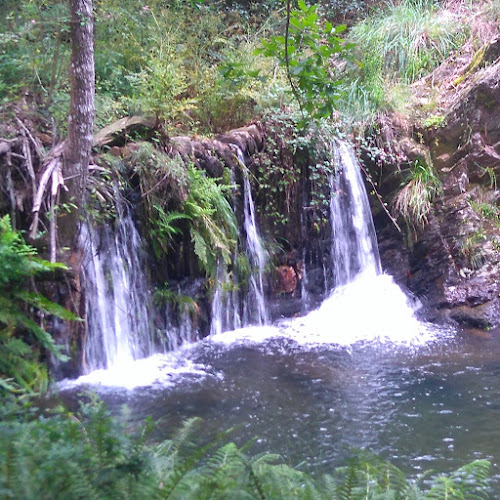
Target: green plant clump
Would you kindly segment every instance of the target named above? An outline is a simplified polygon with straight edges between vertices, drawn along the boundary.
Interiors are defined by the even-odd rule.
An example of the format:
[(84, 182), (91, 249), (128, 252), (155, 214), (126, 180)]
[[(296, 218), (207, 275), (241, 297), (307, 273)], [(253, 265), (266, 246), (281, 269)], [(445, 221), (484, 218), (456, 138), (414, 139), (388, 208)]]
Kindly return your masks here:
[(432, 164), (417, 160), (413, 164), (409, 173), (409, 178), (407, 182), (397, 195), (394, 202), (394, 208), (397, 214), (403, 217), (411, 233), (415, 238), (417, 233), (426, 223), (432, 208), (432, 202), (434, 198), (441, 190), (441, 183)]
[(50, 301), (42, 295), (29, 291), (28, 280), (43, 273), (57, 269), (65, 269), (64, 265), (43, 260), (36, 257), (36, 250), (24, 242), (19, 232), (12, 230), (10, 217), (6, 215), (0, 219), (0, 391), (25, 392), (40, 391), (47, 387), (48, 379), (46, 368), (40, 361), (41, 351), (45, 349), (60, 359), (65, 359), (54, 342), (50, 334), (33, 319), (34, 310), (68, 320), (77, 320), (74, 314), (57, 304)]
[(205, 173), (190, 165), (189, 170), (189, 195), (183, 207), (184, 213), (190, 220), (189, 230), (195, 253), (201, 266), (205, 271), (207, 275), (216, 277), (217, 262), (221, 259), (226, 265), (230, 265), (233, 252), (236, 244), (238, 233), (237, 221), (233, 210), (225, 195), (231, 186), (217, 183), (215, 179), (207, 177)]
[(465, 29), (450, 12), (438, 11), (436, 2), (432, 0), (392, 0), (357, 24), (349, 32), (348, 40), (355, 44), (355, 54), (357, 64), (347, 66), (342, 90), (344, 96), (340, 107), (344, 112), (362, 118), (377, 111), (398, 108), (408, 101), (407, 86), (433, 69), (464, 41)]
[(286, 465), (277, 454), (249, 455), (250, 443), (240, 448), (233, 443), (221, 444), (221, 439), (227, 439), (227, 433), (207, 445), (199, 445), (200, 419), (191, 419), (170, 439), (157, 444), (148, 444), (154, 426), (150, 421), (134, 429), (127, 428), (124, 418), (113, 418), (102, 402), (92, 397), (76, 415), (59, 409), (53, 416), (39, 416), (34, 418), (24, 412), (20, 420), (19, 407), (15, 408), (16, 419), (4, 413), (0, 426), (0, 495), (4, 498), (20, 498), (30, 500), (45, 498), (81, 500), (97, 499), (200, 500), (247, 499), (270, 500), (487, 500), (490, 462), (477, 460), (451, 473), (420, 481), (407, 479), (402, 471), (376, 457), (361, 454), (326, 475), (315, 476)]

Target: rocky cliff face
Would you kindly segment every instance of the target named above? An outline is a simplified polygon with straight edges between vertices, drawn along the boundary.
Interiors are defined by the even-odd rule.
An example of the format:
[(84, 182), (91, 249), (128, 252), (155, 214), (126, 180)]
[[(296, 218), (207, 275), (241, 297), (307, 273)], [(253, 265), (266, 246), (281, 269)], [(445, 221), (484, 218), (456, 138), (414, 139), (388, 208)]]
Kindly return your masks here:
[[(447, 320), (462, 326), (500, 332), (500, 193), (497, 188), (500, 171), (500, 78), (499, 40), (493, 40), (477, 53), (459, 75), (452, 72), (442, 73), (440, 113), (424, 120), (406, 121), (397, 116), (389, 117), (380, 122), (376, 133), (371, 138), (371, 150), (375, 144), (382, 147), (377, 150), (375, 162), (365, 158), (374, 177), (380, 179), (380, 191), (387, 199), (394, 200), (409, 168), (417, 162), (433, 165), (442, 184), (442, 188), (434, 200), (431, 211), (426, 217), (426, 223), (413, 234), (407, 228), (406, 236), (398, 235), (381, 215), (377, 217), (382, 257), (386, 269), (424, 301), (426, 317), (432, 320)], [(406, 239), (406, 249), (401, 243)]]

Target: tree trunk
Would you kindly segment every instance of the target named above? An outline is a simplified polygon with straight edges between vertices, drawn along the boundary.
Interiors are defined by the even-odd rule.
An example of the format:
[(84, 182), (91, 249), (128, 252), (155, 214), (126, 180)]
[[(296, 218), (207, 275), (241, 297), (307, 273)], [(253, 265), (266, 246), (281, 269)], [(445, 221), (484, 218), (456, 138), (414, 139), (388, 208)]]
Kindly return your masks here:
[[(70, 266), (71, 272), (67, 277), (66, 284), (60, 284), (59, 293), (67, 298), (67, 304), (79, 317), (86, 318), (81, 286), (81, 267), (83, 254), (79, 243), (81, 217), (85, 202), (86, 187), (93, 137), (95, 81), (93, 24), (93, 11), (92, 0), (69, 0), (71, 15), (71, 66), (70, 70), (71, 86), (70, 106), (67, 137), (63, 145), (62, 162), (64, 181), (67, 191), (61, 191), (61, 203), (73, 203), (77, 208), (66, 214), (61, 214), (57, 218), (59, 248), (69, 248), (69, 252), (61, 252), (58, 258)], [(64, 326), (59, 324), (55, 337), (57, 341), (82, 348), (86, 328), (84, 322), (65, 322)], [(76, 365), (80, 364), (73, 355), (70, 364), (58, 366), (59, 374), (75, 376)], [(56, 243), (54, 239), (52, 243), (55, 258)], [(53, 238), (55, 238), (55, 226), (51, 231)]]
[[(93, 15), (92, 0), (69, 0), (71, 13), (71, 42), (72, 46), (71, 65), (71, 91), (70, 110), (68, 122), (68, 133), (63, 154), (64, 162), (64, 175), (68, 192), (68, 198), (78, 206), (79, 211), (83, 208), (93, 135), (94, 103), (95, 83), (93, 25)], [(79, 213), (76, 218), (73, 222), (77, 224)]]

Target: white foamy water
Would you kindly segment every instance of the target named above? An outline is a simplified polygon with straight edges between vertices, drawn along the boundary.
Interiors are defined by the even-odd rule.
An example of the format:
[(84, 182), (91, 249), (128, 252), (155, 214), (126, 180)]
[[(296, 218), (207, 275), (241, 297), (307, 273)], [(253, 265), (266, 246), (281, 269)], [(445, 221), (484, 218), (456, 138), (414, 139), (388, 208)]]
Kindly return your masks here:
[(394, 282), (391, 276), (383, 274), (364, 273), (359, 275), (350, 283), (338, 288), (323, 303), (319, 308), (302, 317), (282, 321), (279, 325), (263, 327), (251, 327), (223, 333), (211, 337), (211, 341), (228, 345), (248, 342), (261, 343), (273, 338), (285, 338), (303, 346), (321, 346), (333, 349), (362, 343), (369, 344), (382, 344), (404, 346), (419, 346), (443, 338), (444, 331), (435, 326), (420, 322), (415, 315), (419, 303), (413, 303)]
[(247, 344), (264, 346), (274, 339), (284, 339), (306, 348), (320, 347), (325, 350), (332, 350), (359, 345), (372, 345), (389, 349), (397, 347), (414, 348), (446, 339), (453, 332), (419, 321), (415, 315), (419, 302), (412, 302), (394, 282), (391, 276), (367, 272), (359, 275), (350, 283), (335, 290), (319, 308), (304, 316), (282, 321), (274, 325), (250, 326), (213, 335), (201, 341), (187, 345), (172, 353), (154, 355), (149, 358), (126, 362), (107, 370), (97, 370), (74, 381), (62, 381), (60, 389), (88, 385), (131, 389), (156, 385), (167, 387), (181, 383), (186, 378), (200, 380), (213, 375), (210, 365), (194, 362), (189, 359), (189, 354), (202, 355), (204, 351), (209, 351), (211, 344), (230, 349)]
[(129, 389), (159, 385), (163, 387), (174, 386), (187, 377), (202, 380), (209, 376), (209, 367), (200, 363), (195, 363), (180, 354), (179, 350), (174, 353), (164, 354), (156, 354), (150, 357), (137, 360), (131, 360), (109, 369), (102, 369), (96, 370), (75, 380), (62, 380), (58, 385), (61, 390), (65, 390), (81, 386), (90, 385), (98, 387), (118, 387)]
[[(222, 269), (219, 274), (220, 283), (216, 290), (212, 307), (212, 335), (205, 340), (184, 346), (173, 352), (134, 361), (127, 356), (108, 370), (97, 370), (72, 382), (63, 383), (75, 386), (86, 384), (129, 388), (143, 387), (159, 384), (163, 387), (180, 383), (187, 377), (199, 380), (213, 375), (210, 365), (192, 362), (190, 358), (210, 361), (215, 346), (229, 350), (245, 343), (257, 344), (266, 347), (272, 339), (285, 339), (293, 342), (293, 346), (318, 347), (325, 351), (360, 345), (384, 346), (386, 350), (395, 347), (414, 348), (448, 337), (448, 332), (435, 326), (420, 322), (415, 315), (420, 303), (409, 299), (390, 276), (382, 273), (375, 232), (366, 193), (355, 155), (350, 147), (340, 142), (335, 148), (336, 175), (331, 180), (332, 264), (336, 287), (319, 308), (302, 317), (280, 321), (274, 325), (268, 325), (263, 290), (263, 275), (266, 259), (255, 221), (255, 209), (251, 195), (248, 177), (244, 175), (245, 228), (248, 250), (254, 273), (251, 277), (250, 293), (246, 301), (256, 315), (258, 326), (250, 326), (224, 332), (225, 325), (239, 325), (241, 320), (231, 317), (235, 305), (228, 301), (223, 301), (223, 284), (228, 280)], [(117, 337), (114, 341), (117, 348), (121, 347), (123, 340)], [(131, 262), (130, 267), (137, 268), (138, 262)], [(97, 289), (105, 289), (104, 283)], [(281, 348), (288, 349), (287, 342)], [(244, 166), (240, 150), (240, 160)]]
[(422, 345), (438, 338), (439, 334), (436, 328), (421, 322), (416, 318), (415, 313), (419, 306), (419, 303), (412, 303), (390, 276), (383, 274), (374, 274), (369, 272), (360, 274), (351, 282), (336, 289), (332, 295), (316, 310), (303, 317), (293, 320), (290, 325), (290, 330), (295, 331), (290, 336), (300, 343), (333, 344), (339, 346), (350, 346), (359, 342), (404, 345)]

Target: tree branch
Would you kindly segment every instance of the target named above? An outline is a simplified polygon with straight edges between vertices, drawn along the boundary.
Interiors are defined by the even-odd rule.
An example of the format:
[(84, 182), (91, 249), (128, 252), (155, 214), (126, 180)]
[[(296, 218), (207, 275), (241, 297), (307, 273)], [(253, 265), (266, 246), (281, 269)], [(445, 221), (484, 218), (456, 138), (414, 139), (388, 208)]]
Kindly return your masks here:
[(376, 196), (380, 203), (380, 204), (387, 215), (398, 231), (399, 232), (401, 232), (401, 229), (396, 220), (389, 211), (384, 203), (382, 198), (380, 194), (379, 194), (373, 181), (371, 177), (363, 166), (359, 161), (360, 170), (361, 169), (365, 177), (371, 185)]
[(291, 4), (291, 0), (287, 0), (286, 11), (285, 41), (285, 59), (286, 71), (287, 77), (291, 87), (292, 92), (294, 96), (298, 103), (301, 113), (304, 114), (301, 100), (300, 95), (293, 81), (290, 71), (289, 48), (289, 30), (290, 26)]
[(64, 146), (64, 142), (61, 143), (52, 150), (51, 157), (47, 164), (46, 168), (40, 179), (38, 188), (34, 197), (32, 212), (33, 216), (33, 220), (30, 229), (30, 239), (35, 239), (38, 229), (39, 213), (46, 187), (54, 172), (61, 163), (61, 156)]

